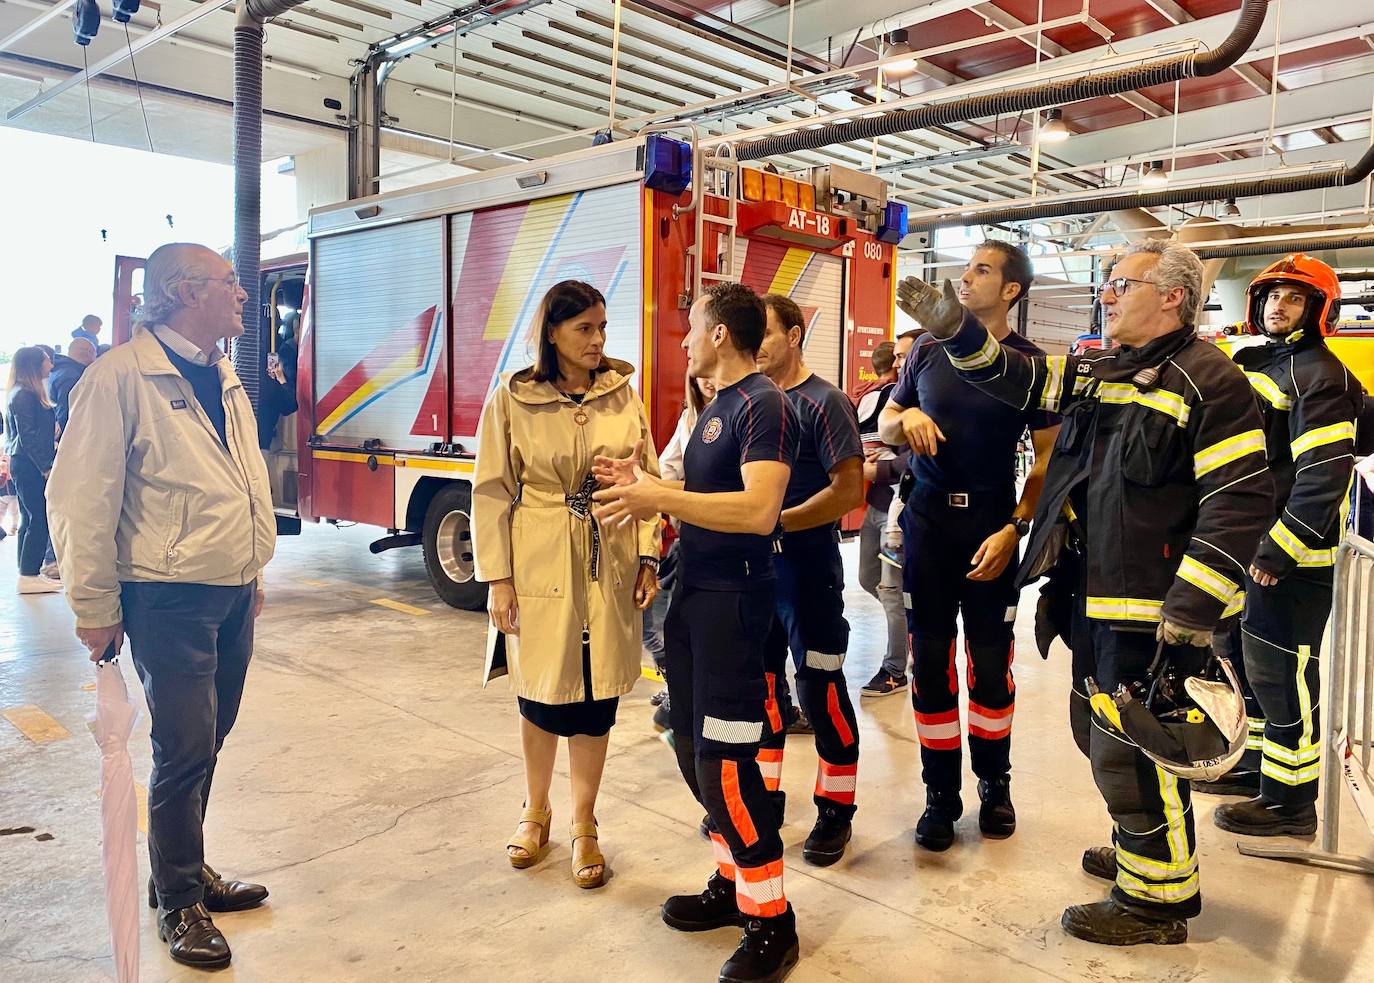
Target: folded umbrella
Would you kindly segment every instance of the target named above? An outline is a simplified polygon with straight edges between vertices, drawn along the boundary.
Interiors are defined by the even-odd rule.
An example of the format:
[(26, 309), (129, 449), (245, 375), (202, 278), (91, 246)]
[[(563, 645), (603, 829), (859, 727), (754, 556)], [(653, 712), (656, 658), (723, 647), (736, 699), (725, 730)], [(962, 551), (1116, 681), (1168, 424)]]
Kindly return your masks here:
[(117, 983), (137, 983), (140, 951), (140, 914), (136, 850), (137, 808), (131, 762), (127, 743), (138, 716), (138, 709), (130, 700), (123, 675), (113, 653), (111, 658), (96, 665), (96, 710), (92, 719), (94, 735), (101, 752), (101, 797), (102, 851), (107, 917), (111, 935)]

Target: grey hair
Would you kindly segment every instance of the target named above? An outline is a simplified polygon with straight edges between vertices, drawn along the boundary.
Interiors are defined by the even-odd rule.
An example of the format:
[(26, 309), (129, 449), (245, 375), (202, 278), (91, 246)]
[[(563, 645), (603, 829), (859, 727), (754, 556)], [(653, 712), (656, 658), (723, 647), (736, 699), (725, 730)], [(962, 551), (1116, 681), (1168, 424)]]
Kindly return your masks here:
[(210, 251), (199, 243), (167, 243), (157, 248), (147, 259), (144, 274), (143, 302), (134, 315), (134, 323), (150, 325), (163, 323), (182, 306), (176, 292), (177, 285), (185, 281), (197, 279), (203, 271), (195, 256), (198, 250)]
[(1147, 239), (1133, 245), (1125, 251), (1125, 255), (1145, 254), (1158, 256), (1158, 261), (1154, 271), (1153, 283), (1160, 293), (1167, 293), (1173, 289), (1181, 287), (1184, 291), (1184, 297), (1179, 309), (1180, 317), (1184, 324), (1195, 326), (1200, 313), (1203, 299), (1201, 295), (1204, 272), (1203, 263), (1192, 250), (1181, 244), (1163, 239)]

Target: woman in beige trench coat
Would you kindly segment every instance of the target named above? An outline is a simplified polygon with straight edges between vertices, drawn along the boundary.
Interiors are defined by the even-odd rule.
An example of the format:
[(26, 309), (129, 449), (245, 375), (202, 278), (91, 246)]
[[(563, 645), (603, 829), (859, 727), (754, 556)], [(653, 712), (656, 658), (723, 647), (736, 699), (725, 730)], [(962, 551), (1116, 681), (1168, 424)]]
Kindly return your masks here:
[(473, 499), (477, 576), (492, 585), (489, 606), (493, 628), (504, 633), (511, 680), (518, 699), (527, 790), (521, 821), (507, 848), (513, 867), (532, 867), (549, 837), (551, 814), (549, 795), (558, 737), (568, 738), (573, 807), (571, 832), (573, 878), (580, 887), (597, 887), (604, 881), (604, 860), (599, 851), (594, 810), (619, 696), (630, 691), (640, 676), (641, 617), (657, 590), (659, 523), (645, 522), (622, 528), (601, 527), (590, 517), (593, 457), (626, 457), (640, 447), (644, 469), (659, 473), (642, 403), (630, 384), (633, 367), (604, 355), (606, 304), (598, 290), (580, 281), (562, 281), (545, 294), (535, 318), (536, 365), (504, 376), (482, 411)]

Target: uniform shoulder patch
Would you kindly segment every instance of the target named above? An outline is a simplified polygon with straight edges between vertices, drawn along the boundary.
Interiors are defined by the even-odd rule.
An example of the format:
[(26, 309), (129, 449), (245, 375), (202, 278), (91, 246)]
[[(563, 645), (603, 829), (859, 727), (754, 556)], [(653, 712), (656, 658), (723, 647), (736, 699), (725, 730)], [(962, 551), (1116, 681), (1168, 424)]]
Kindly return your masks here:
[(702, 438), (703, 443), (708, 444), (712, 443), (720, 436), (723, 429), (723, 424), (720, 417), (716, 416), (708, 420), (702, 431)]

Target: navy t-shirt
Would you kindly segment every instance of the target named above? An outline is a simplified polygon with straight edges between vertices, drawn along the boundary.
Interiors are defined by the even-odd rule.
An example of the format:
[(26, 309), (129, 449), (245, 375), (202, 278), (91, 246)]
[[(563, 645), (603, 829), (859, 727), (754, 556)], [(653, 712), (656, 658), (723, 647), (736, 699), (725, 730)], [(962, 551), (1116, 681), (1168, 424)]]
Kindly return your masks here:
[[(910, 468), (918, 487), (941, 492), (978, 492), (1003, 496), (1014, 494), (1016, 447), (1025, 429), (1042, 430), (1059, 424), (1060, 417), (1038, 409), (1019, 409), (987, 395), (961, 378), (950, 362), (942, 344), (928, 336), (920, 340), (907, 359), (891, 400), (904, 407), (918, 407), (935, 421), (946, 438), (935, 456), (912, 454)], [(1028, 356), (1044, 356), (1044, 351), (1014, 331), (999, 342)]]
[(797, 416), (798, 434), (795, 459), (784, 500), (784, 508), (791, 508), (801, 504), (830, 484), (830, 472), (839, 462), (852, 458), (862, 458), (863, 452), (855, 410), (849, 399), (835, 386), (814, 373), (801, 383), (787, 390), (786, 396)]
[[(797, 423), (793, 410), (780, 389), (760, 373), (753, 373), (735, 384), (719, 390), (714, 400), (701, 412), (684, 453), (684, 489), (689, 492), (712, 493), (744, 491), (741, 466), (751, 462), (776, 461), (792, 466), (796, 447)], [(714, 531), (683, 522), (680, 530), (681, 572), (683, 586), (716, 590), (739, 590), (762, 587), (773, 579), (771, 536)]]

